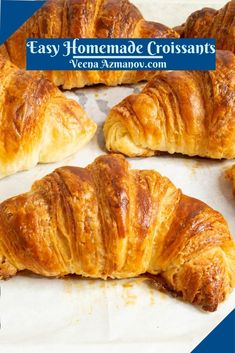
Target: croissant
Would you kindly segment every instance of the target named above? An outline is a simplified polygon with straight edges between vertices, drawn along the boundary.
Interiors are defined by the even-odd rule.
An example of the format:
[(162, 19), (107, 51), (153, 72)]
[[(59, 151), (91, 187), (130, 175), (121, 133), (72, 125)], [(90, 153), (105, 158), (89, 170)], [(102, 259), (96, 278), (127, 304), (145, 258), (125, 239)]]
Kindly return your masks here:
[[(137, 8), (127, 0), (48, 0), (44, 6), (39, 10), (27, 21), (6, 41), (5, 47), (1, 50), (7, 52), (12, 62), (23, 68), (25, 67), (25, 39), (34, 37), (41, 38), (126, 38), (179, 37), (178, 33), (162, 24), (145, 21), (143, 17)], [(64, 89), (68, 89), (101, 83), (110, 86), (115, 86), (120, 84), (133, 83), (148, 79), (153, 76), (153, 71), (52, 71), (46, 73), (49, 79), (58, 86), (63, 86)]]
[(182, 71), (162, 72), (157, 75), (148, 83), (140, 94), (133, 94), (129, 96), (111, 110), (104, 126), (104, 132), (107, 150), (122, 153), (129, 156), (151, 156), (157, 151), (165, 151), (171, 153), (180, 153), (192, 156), (200, 156), (218, 159), (235, 157), (235, 57), (233, 53), (228, 51), (217, 51), (217, 71)]
[(204, 8), (191, 14), (183, 25), (173, 28), (178, 32), (182, 38), (216, 38), (217, 49), (229, 50), (235, 53), (235, 0), (232, 0), (219, 10), (217, 10), (210, 8)]
[(85, 168), (71, 167), (62, 167), (33, 184), (30, 192), (12, 198), (0, 204), (0, 277), (6, 278), (26, 269), (43, 276), (62, 276), (73, 274), (96, 278), (129, 278), (148, 273), (154, 278), (160, 277), (168, 289), (182, 295), (184, 300), (202, 306), (203, 310), (214, 311), (232, 289), (235, 281), (235, 245), (230, 234), (227, 224), (222, 215), (200, 201), (184, 195), (165, 177), (154, 171), (140, 170), (132, 170), (122, 155), (104, 155), (97, 158), (92, 164)]
[(235, 164), (233, 165), (227, 170), (226, 170), (225, 175), (230, 181), (231, 179), (231, 181), (233, 185), (233, 192), (235, 196)]
[(0, 178), (14, 173), (18, 171), (30, 169), (38, 163), (43, 163), (54, 162), (64, 158), (73, 153), (90, 140), (94, 134), (96, 129), (96, 125), (93, 121), (89, 119), (84, 111), (78, 103), (65, 97), (55, 85), (39, 73), (21, 70), (0, 55)]

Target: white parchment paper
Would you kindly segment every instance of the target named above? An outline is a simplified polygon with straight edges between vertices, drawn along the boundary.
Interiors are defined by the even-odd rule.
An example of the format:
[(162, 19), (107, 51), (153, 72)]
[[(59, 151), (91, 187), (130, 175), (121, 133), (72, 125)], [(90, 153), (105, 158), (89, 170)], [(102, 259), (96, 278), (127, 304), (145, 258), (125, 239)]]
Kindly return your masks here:
[[(88, 280), (78, 278), (60, 279), (47, 279), (34, 276), (20, 275), (7, 281), (0, 282), (1, 293), (0, 304), (0, 315), (1, 325), (0, 336), (1, 352), (88, 352), (118, 352), (125, 350), (136, 352), (183, 353), (190, 352), (234, 307), (235, 291), (219, 308), (215, 313), (205, 313), (191, 305), (184, 303), (165, 294), (160, 293), (147, 282), (142, 279), (112, 281)], [(143, 159), (129, 159), (133, 168), (146, 169), (155, 169), (168, 177), (187, 194), (201, 199), (222, 213), (228, 221), (231, 231), (235, 235), (235, 204), (229, 182), (224, 178), (224, 169), (233, 163), (232, 161), (225, 162), (183, 157), (163, 156)], [(60, 166), (65, 165), (85, 166), (100, 154), (105, 153), (102, 130), (102, 126), (109, 109), (127, 95), (140, 90), (143, 84), (133, 86), (109, 88), (99, 86), (65, 92), (68, 96), (77, 100), (98, 124), (98, 132), (91, 142), (75, 155), (59, 163), (47, 165), (39, 165), (30, 171), (19, 173), (0, 181), (0, 201), (28, 190), (33, 182)], [(204, 6), (219, 8), (224, 5), (225, 1), (188, 1), (182, 2), (171, 0), (163, 1), (138, 0), (134, 1), (146, 17), (172, 26), (182, 23), (191, 12)]]

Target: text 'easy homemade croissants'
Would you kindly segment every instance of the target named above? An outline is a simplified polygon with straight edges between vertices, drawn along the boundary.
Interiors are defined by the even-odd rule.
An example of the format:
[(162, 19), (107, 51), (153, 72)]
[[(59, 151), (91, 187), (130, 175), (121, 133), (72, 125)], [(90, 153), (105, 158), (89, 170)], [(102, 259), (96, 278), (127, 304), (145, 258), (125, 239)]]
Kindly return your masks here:
[(123, 278), (134, 277), (148, 272), (154, 276), (161, 276), (168, 288), (183, 296), (184, 300), (200, 305), (206, 310), (213, 311), (231, 290), (234, 285), (235, 255), (235, 247), (224, 218), (217, 212), (199, 200), (184, 195), (169, 180), (154, 171), (140, 170), (131, 170), (126, 160), (121, 155), (107, 155), (99, 157), (87, 168), (69, 167), (59, 168), (39, 181), (34, 183), (31, 191), (7, 200), (0, 205), (0, 277), (5, 278), (15, 275), (17, 271), (26, 269), (44, 276), (61, 276), (73, 274), (96, 278)]
[(183, 25), (176, 27), (175, 29), (181, 36), (181, 38), (216, 38), (217, 49), (229, 50), (235, 53), (235, 0), (232, 0), (219, 10), (217, 10), (210, 8), (204, 8), (191, 14)]
[(217, 51), (217, 65), (215, 71), (171, 71), (158, 73), (145, 87), (140, 94), (133, 94), (126, 98), (112, 109), (104, 125), (104, 131), (106, 146), (109, 151), (120, 152), (129, 156), (150, 156), (157, 152), (181, 153), (191, 156), (200, 156), (218, 159), (225, 158), (229, 159), (235, 157), (235, 57), (233, 53), (228, 51)]
[(18, 171), (30, 169), (38, 163), (43, 163), (54, 162), (64, 158), (75, 152), (92, 138), (96, 130), (96, 125), (93, 121), (89, 119), (84, 111), (78, 103), (65, 97), (55, 85), (39, 73), (21, 70), (0, 55), (0, 178), (14, 173)]
[[(9, 56), (10, 60), (21, 68), (25, 68), (25, 40), (29, 38), (131, 38), (173, 37), (179, 37), (178, 33), (162, 24), (145, 21), (143, 17), (137, 8), (127, 0), (48, 0), (44, 6), (39, 10), (14, 33), (0, 50)], [(51, 71), (49, 72), (44, 72), (53, 83), (66, 89), (101, 83), (111, 86), (127, 83), (132, 83), (148, 79), (153, 76), (153, 71)]]

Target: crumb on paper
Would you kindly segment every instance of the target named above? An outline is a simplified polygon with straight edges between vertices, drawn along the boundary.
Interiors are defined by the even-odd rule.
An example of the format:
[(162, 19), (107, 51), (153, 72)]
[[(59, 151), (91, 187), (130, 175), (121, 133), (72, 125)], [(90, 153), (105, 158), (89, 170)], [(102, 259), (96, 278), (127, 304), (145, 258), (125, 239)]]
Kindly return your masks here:
[(116, 287), (118, 282), (117, 280), (113, 280), (110, 282), (112, 287)]
[(124, 288), (132, 288), (133, 287), (133, 283), (129, 282), (125, 282), (127, 283), (123, 283), (122, 286)]
[(105, 281), (101, 281), (100, 285), (98, 286), (101, 288), (105, 288), (106, 286), (106, 282)]
[(184, 160), (184, 164), (190, 171), (190, 176), (195, 176), (196, 173), (198, 169), (202, 167), (203, 163), (203, 162), (199, 160), (185, 159)]
[(69, 278), (65, 278), (63, 279), (64, 289), (67, 294), (71, 294), (72, 293), (73, 285), (73, 280)]
[(123, 292), (122, 297), (123, 300), (126, 305), (134, 305), (136, 303), (137, 297), (135, 294), (131, 293), (129, 289), (125, 288), (124, 288)]
[(149, 288), (150, 300), (150, 305), (155, 305), (155, 290), (153, 288)]

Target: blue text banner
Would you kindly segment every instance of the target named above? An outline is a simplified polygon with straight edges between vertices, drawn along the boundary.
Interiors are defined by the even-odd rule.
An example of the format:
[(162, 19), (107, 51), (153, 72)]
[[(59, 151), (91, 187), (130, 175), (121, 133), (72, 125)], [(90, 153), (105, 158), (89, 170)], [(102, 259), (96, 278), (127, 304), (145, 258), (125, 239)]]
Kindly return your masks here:
[(98, 39), (94, 38), (84, 39), (75, 38), (49, 39), (29, 38), (26, 43), (27, 63), (27, 69), (32, 70), (215, 70), (215, 46), (216, 44), (214, 39), (157, 39), (153, 38), (147, 39), (128, 39)]

